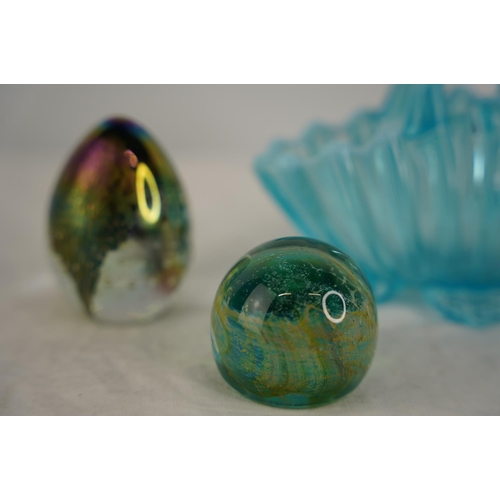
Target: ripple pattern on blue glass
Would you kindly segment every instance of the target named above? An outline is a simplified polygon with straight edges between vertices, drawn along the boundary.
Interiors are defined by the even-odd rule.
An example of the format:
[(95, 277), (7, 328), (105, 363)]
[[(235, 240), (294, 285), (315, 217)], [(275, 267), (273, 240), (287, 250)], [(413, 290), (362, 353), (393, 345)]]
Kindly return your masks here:
[(255, 163), (255, 170), (266, 188), (303, 234), (326, 241), (345, 250), (358, 262), (370, 280), (378, 301), (388, 300), (401, 288), (420, 289), (429, 301), (450, 319), (473, 325), (486, 325), (500, 320), (500, 166), (500, 97), (480, 98), (461, 86), (452, 90), (439, 85), (400, 85), (394, 87), (380, 111), (360, 112), (344, 125), (336, 127), (315, 123), (297, 140), (275, 142)]

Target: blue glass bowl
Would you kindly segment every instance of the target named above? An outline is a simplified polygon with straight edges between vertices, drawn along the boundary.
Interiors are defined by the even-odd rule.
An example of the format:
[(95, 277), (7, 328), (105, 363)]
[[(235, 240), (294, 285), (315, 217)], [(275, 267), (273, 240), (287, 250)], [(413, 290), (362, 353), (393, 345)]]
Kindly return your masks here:
[(255, 161), (255, 170), (266, 188), (303, 234), (328, 242), (343, 249), (355, 259), (367, 275), (378, 301), (387, 300), (403, 288), (419, 289), (430, 303), (450, 319), (472, 325), (487, 325), (500, 320), (500, 98), (478, 98), (463, 87), (452, 91), (437, 85), (403, 85), (394, 87), (380, 112), (360, 112), (343, 126), (311, 125), (299, 140), (274, 142), (265, 154)]

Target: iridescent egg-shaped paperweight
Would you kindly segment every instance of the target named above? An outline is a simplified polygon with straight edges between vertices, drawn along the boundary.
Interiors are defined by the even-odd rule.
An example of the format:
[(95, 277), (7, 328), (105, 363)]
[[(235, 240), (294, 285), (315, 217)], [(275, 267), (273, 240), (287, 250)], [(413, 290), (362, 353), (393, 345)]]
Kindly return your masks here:
[(216, 294), (211, 316), (211, 334), (214, 356), (221, 375), (233, 388), (252, 400), (274, 406), (294, 408), (313, 407), (329, 403), (349, 393), (359, 384), (367, 372), (375, 352), (377, 336), (377, 314), (373, 294), (365, 277), (353, 260), (337, 248), (313, 239), (298, 237), (288, 237), (268, 242), (252, 250), (231, 268), (223, 280)]
[(103, 321), (128, 322), (151, 320), (165, 311), (186, 270), (189, 253), (189, 224), (184, 191), (170, 162), (150, 135), (136, 123), (122, 119), (111, 119), (98, 126), (76, 149), (65, 166), (55, 188), (50, 209), (49, 232), (50, 246), (54, 264), (67, 292), (90, 316)]
[(370, 281), (377, 300), (384, 301), (404, 288), (419, 290), (429, 302), (450, 319), (472, 325), (487, 325), (500, 320), (500, 126), (500, 98), (479, 98), (464, 87), (450, 88), (437, 85), (401, 85), (394, 88), (381, 111), (359, 113), (343, 126), (312, 125), (297, 141), (277, 141), (255, 162), (256, 172), (269, 192), (305, 235), (320, 239), (343, 248), (358, 262)]

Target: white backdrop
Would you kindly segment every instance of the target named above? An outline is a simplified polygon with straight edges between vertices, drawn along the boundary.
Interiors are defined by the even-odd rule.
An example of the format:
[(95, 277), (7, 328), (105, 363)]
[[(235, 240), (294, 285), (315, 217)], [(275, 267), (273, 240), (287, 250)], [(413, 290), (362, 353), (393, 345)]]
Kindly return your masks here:
[[(380, 307), (379, 345), (373, 366), (360, 387), (340, 402), (314, 410), (292, 411), (269, 408), (246, 400), (227, 386), (218, 373), (210, 351), (209, 316), (214, 293), (225, 272), (243, 253), (266, 240), (296, 233), (258, 184), (251, 170), (252, 159), (276, 136), (295, 137), (313, 119), (339, 122), (361, 106), (378, 106), (387, 88), (383, 86), (151, 86), (131, 87), (103, 86), (11, 87), (0, 87), (0, 162), (3, 176), (0, 185), (1, 244), (0, 253), (0, 414), (500, 414), (500, 327), (474, 331), (444, 321), (426, 308), (400, 302)], [(67, 304), (48, 267), (45, 236), (47, 206), (58, 171), (77, 142), (100, 120), (114, 114), (130, 116), (145, 125), (171, 155), (192, 204), (194, 261), (169, 315), (147, 326), (117, 327), (99, 325), (82, 316)]]

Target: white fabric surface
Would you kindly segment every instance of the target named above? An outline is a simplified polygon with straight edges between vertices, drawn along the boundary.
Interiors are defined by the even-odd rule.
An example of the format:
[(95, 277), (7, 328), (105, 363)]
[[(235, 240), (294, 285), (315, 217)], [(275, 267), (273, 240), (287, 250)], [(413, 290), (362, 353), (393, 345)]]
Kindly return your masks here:
[(295, 411), (271, 408), (248, 401), (230, 388), (219, 375), (211, 354), (209, 327), (210, 310), (215, 292), (226, 271), (246, 251), (269, 239), (295, 233), (257, 183), (246, 159), (177, 158), (175, 162), (186, 187), (191, 203), (194, 254), (191, 268), (169, 314), (149, 325), (118, 327), (95, 323), (72, 308), (58, 287), (48, 265), (45, 236), (47, 205), (62, 160), (55, 155), (39, 156), (4, 155), (0, 158), (5, 180), (0, 185), (1, 238), (0, 259), (0, 414), (9, 415), (152, 415), (496, 415), (500, 413), (500, 326), (478, 331), (447, 323), (426, 307), (397, 303), (379, 308), (379, 343), (373, 364), (363, 383), (352, 393), (336, 403), (316, 409)]

